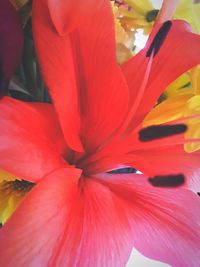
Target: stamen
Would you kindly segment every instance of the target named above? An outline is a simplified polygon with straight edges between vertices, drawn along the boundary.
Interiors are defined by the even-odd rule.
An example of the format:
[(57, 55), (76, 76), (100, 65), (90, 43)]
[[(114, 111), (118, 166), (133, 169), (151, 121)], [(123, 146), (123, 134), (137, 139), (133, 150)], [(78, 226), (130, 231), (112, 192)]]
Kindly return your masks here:
[(197, 192), (197, 195), (200, 196), (200, 192)]
[(106, 173), (113, 174), (123, 174), (136, 173), (134, 174), (138, 173), (138, 170), (134, 168), (128, 167), (124, 168), (121, 168), (110, 171), (109, 171)]
[(156, 176), (152, 178), (149, 178), (148, 180), (152, 186), (157, 187), (176, 187), (181, 185), (185, 182), (185, 178), (184, 175), (180, 174), (176, 175), (160, 176)]
[(172, 22), (170, 21), (166, 21), (160, 28), (156, 35), (155, 36), (146, 54), (146, 57), (150, 57), (153, 52), (153, 57), (155, 57), (155, 56), (159, 51), (172, 25)]
[(156, 9), (149, 11), (146, 15), (146, 21), (149, 22), (153, 22), (156, 18), (158, 14), (159, 10), (157, 9)]
[(118, 134), (121, 135), (123, 133), (124, 133), (132, 119), (140, 104), (146, 88), (147, 84), (148, 83), (150, 74), (153, 61), (153, 55), (151, 55), (149, 60), (147, 66), (144, 76), (143, 80), (139, 89), (133, 105), (132, 106), (132, 107), (127, 115), (127, 116), (120, 129)]
[(149, 126), (139, 131), (139, 140), (143, 142), (150, 141), (157, 139), (168, 137), (173, 135), (180, 134), (186, 132), (187, 128), (188, 127), (184, 124), (176, 124), (174, 125), (155, 125)]
[(4, 186), (5, 189), (9, 189), (14, 191), (25, 192), (30, 191), (35, 184), (35, 183), (30, 182), (25, 180), (16, 180), (12, 181), (5, 181)]

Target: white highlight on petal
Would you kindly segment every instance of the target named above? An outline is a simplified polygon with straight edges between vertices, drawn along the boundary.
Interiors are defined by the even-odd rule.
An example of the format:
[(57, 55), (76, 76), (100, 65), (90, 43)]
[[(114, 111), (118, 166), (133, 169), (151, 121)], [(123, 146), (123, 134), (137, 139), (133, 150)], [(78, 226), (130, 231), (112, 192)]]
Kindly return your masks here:
[(126, 265), (126, 267), (173, 267), (169, 265), (168, 264), (153, 260), (150, 259), (144, 256), (135, 249), (133, 248), (129, 259)]

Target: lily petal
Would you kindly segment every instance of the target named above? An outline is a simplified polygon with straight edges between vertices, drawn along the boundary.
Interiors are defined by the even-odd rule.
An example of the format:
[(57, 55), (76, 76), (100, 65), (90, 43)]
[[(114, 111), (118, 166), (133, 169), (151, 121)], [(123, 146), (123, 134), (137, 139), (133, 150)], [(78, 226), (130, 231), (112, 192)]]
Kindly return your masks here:
[[(199, 162), (200, 152), (195, 152), (190, 154), (184, 151), (184, 147), (182, 144), (178, 145), (170, 146), (164, 146), (158, 147), (156, 142), (152, 145), (155, 147), (145, 149), (145, 145), (143, 150), (139, 150), (135, 152), (136, 158), (141, 159), (139, 160), (133, 161), (132, 166), (140, 166), (140, 170), (145, 173), (151, 175), (165, 175), (181, 173), (189, 180), (192, 179), (194, 171), (199, 168)], [(134, 151), (132, 155), (134, 157)]]
[[(175, 134), (175, 135), (150, 141), (144, 142), (139, 141), (138, 133), (129, 136), (124, 140), (113, 143), (89, 157), (79, 163), (80, 167), (86, 169), (88, 174), (93, 175), (113, 169), (120, 165), (127, 166), (131, 166), (136, 169), (149, 176), (162, 175), (166, 175), (182, 173), (188, 181), (193, 178), (193, 173), (199, 166), (199, 158), (200, 152), (198, 151), (188, 154), (184, 149), (184, 144), (188, 142), (184, 137), (184, 133)], [(191, 144), (194, 140), (190, 140)]]
[[(153, 188), (146, 182), (146, 178), (141, 175), (100, 175), (92, 178), (82, 177), (80, 182), (80, 170), (71, 169), (61, 169), (49, 175), (37, 184), (25, 198), (19, 207), (0, 232), (0, 264), (4, 266), (13, 267), (17, 261), (21, 267), (41, 267), (46, 265), (50, 267), (59, 266), (71, 266), (84, 267), (103, 266), (116, 267), (125, 266), (131, 251), (133, 244), (146, 255), (169, 263), (173, 262), (177, 266), (195, 266), (199, 257), (199, 240), (200, 234), (198, 225), (200, 202), (191, 191), (183, 190), (164, 190)], [(140, 248), (140, 242), (144, 241), (148, 243), (148, 247)], [(194, 208), (192, 213), (184, 203), (190, 203)], [(192, 254), (186, 254), (183, 260), (182, 255), (184, 249)], [(156, 240), (162, 241), (161, 245), (157, 246)], [(155, 257), (154, 251), (158, 252)], [(176, 216), (173, 215), (176, 210)]]
[[(194, 267), (198, 266), (200, 254), (200, 231), (199, 224), (200, 218), (199, 211), (200, 205), (199, 198), (192, 191), (181, 189), (164, 189), (154, 188), (148, 185), (146, 178), (142, 175), (133, 175), (117, 175), (113, 176), (109, 175), (105, 176), (105, 182), (110, 189), (118, 198), (121, 205), (121, 209), (127, 214), (132, 231), (132, 235), (134, 242), (134, 247), (137, 249), (147, 257), (167, 263), (175, 267)], [(192, 209), (187, 208), (192, 206)]]
[(85, 16), (90, 16), (94, 11), (100, 7), (103, 1), (101, 0), (99, 1), (89, 0), (86, 2), (83, 0), (79, 0), (75, 2), (73, 1), (52, 0), (48, 0), (44, 2), (47, 3), (51, 18), (54, 25), (58, 33), (62, 36), (73, 30), (78, 27), (83, 23), (85, 23), (84, 18), (85, 20)]
[(80, 183), (80, 171), (76, 169), (71, 168), (67, 169), (61, 169), (49, 175), (40, 181), (25, 198), (18, 209), (3, 227), (0, 232), (0, 266), (14, 267), (17, 261), (20, 267), (41, 267), (46, 266), (53, 267), (70, 266), (85, 267), (99, 267), (103, 266), (116, 267), (125, 266), (132, 249), (132, 238), (129, 234), (129, 228), (126, 217), (122, 211), (120, 203), (118, 204), (118, 200), (106, 186), (90, 178), (82, 177), (82, 183)]
[(62, 158), (65, 146), (64, 139), (52, 106), (48, 104), (30, 104), (15, 100), (5, 96), (0, 103), (0, 109), (1, 113), (0, 120), (1, 129), (0, 134), (0, 152), (3, 156), (0, 160), (0, 168), (1, 168), (23, 179), (30, 181), (36, 181), (48, 173), (64, 164), (66, 164)]
[(45, 81), (50, 91), (64, 134), (67, 141), (67, 144), (76, 150), (81, 151), (83, 150), (79, 135), (80, 133), (80, 116), (78, 108), (78, 97), (75, 74), (74, 71), (74, 66), (71, 43), (69, 37), (62, 37), (54, 30), (47, 5), (47, 1), (34, 1), (33, 4), (32, 11), (33, 31), (35, 42), (34, 42), (38, 58), (39, 58), (41, 70)]
[(60, 170), (51, 174), (42, 180), (30, 191), (14, 214), (2, 228), (0, 234), (0, 266), (15, 267), (17, 263), (21, 267), (66, 266), (74, 266), (74, 257), (78, 252), (77, 247), (80, 240), (82, 215), (80, 211), (81, 205), (79, 199), (80, 197), (77, 184), (80, 176), (80, 170), (71, 168)]
[[(110, 3), (106, 0), (103, 0), (99, 6), (99, 1), (93, 1), (97, 4), (98, 10), (92, 3), (92, 9), (87, 11), (87, 15), (85, 15), (85, 7), (82, 7), (84, 1), (78, 1), (77, 8), (84, 11), (78, 12), (81, 21), (84, 16), (84, 23), (79, 23), (73, 31), (63, 36), (59, 35), (52, 26), (52, 22), (48, 12), (48, 7), (53, 11), (52, 7), (47, 6), (46, 1), (35, 1), (33, 5), (33, 25), (36, 47), (44, 78), (48, 86), (56, 108), (66, 140), (69, 146), (77, 151), (83, 151), (83, 146), (86, 151), (92, 150), (102, 143), (113, 133), (123, 120), (127, 110), (128, 98), (128, 88), (120, 67), (116, 63), (114, 21)], [(60, 5), (54, 15), (58, 18), (58, 14), (63, 20), (68, 15), (68, 9), (64, 15), (59, 13), (62, 10)], [(76, 9), (71, 8), (74, 10), (66, 20), (73, 24), (72, 16), (76, 16)], [(61, 22), (54, 21), (59, 28)], [(91, 4), (90, 0), (87, 4)], [(69, 5), (72, 5), (72, 0)]]

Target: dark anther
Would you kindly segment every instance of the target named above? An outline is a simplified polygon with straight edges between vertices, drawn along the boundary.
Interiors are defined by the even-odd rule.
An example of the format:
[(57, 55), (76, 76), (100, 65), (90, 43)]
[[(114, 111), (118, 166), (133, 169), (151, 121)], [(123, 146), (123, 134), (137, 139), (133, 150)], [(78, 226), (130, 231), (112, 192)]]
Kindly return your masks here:
[(113, 171), (108, 171), (109, 174), (126, 174), (133, 173), (137, 173), (137, 170), (133, 168), (129, 167), (125, 167), (127, 168), (123, 168), (112, 170)]
[(200, 196), (200, 192), (197, 192), (197, 195)]
[(148, 181), (152, 184), (150, 185), (152, 185), (156, 187), (175, 187), (179, 186), (183, 184), (185, 180), (185, 177), (181, 174), (177, 174), (179, 175), (175, 175), (159, 176), (155, 176), (151, 178), (150, 177)]
[(156, 9), (149, 11), (146, 15), (146, 20), (147, 22), (151, 22), (155, 21), (156, 18), (158, 14), (159, 10), (157, 9)]
[(25, 180), (16, 180), (12, 181), (5, 181), (4, 188), (7, 189), (13, 190), (15, 191), (26, 192), (30, 191), (35, 184), (35, 183), (30, 182)]
[(180, 134), (186, 132), (187, 128), (188, 127), (184, 124), (176, 124), (174, 125), (154, 125), (144, 128), (139, 131), (139, 140), (143, 142), (150, 141), (162, 138), (168, 137), (173, 135)]
[(146, 57), (150, 57), (152, 53), (153, 51), (154, 53), (153, 57), (154, 56), (158, 53), (167, 35), (172, 25), (172, 22), (170, 21), (166, 21), (160, 28), (156, 35), (155, 36), (146, 54)]

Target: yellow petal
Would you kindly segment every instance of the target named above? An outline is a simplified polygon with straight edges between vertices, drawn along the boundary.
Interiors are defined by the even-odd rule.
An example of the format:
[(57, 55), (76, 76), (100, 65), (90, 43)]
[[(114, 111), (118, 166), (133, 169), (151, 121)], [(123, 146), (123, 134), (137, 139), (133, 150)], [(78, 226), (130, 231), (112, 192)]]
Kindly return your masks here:
[[(200, 116), (200, 95), (196, 95), (189, 99), (186, 104), (185, 115), (186, 116), (199, 114)], [(188, 123), (189, 127), (187, 133), (186, 131), (185, 137), (186, 139), (190, 138), (200, 138), (200, 118), (193, 118), (195, 119), (190, 119)], [(192, 152), (200, 149), (200, 143), (190, 143), (185, 145), (184, 147), (186, 151), (190, 153)]]
[(0, 182), (0, 223), (4, 224), (10, 216), (15, 210), (20, 202), (20, 201), (22, 198), (23, 197), (19, 195), (11, 192), (7, 189), (6, 188), (6, 182), (2, 182), (1, 184)]
[(10, 181), (18, 179), (16, 176), (10, 173), (0, 169), (0, 182), (6, 181)]
[(154, 107), (151, 112), (147, 115), (143, 123), (143, 125), (144, 127), (155, 124), (159, 124), (175, 120), (184, 116), (185, 112), (185, 106), (187, 102), (192, 96), (191, 94), (188, 94), (179, 96), (175, 97), (172, 97), (167, 100), (164, 101), (160, 104)]
[(176, 11), (174, 15), (174, 18), (178, 19), (182, 19), (187, 20), (192, 27), (193, 29), (196, 33), (200, 33), (200, 3), (193, 3), (193, 1), (183, 0), (181, 0), (179, 5), (177, 7)]
[(192, 85), (192, 88), (195, 95), (200, 95), (200, 65), (199, 65), (195, 67), (189, 72), (189, 73)]
[(153, 6), (150, 1), (146, 0), (139, 1), (137, 0), (127, 0), (123, 1), (125, 2), (135, 10), (139, 13), (147, 15), (146, 14), (147, 12), (152, 10), (154, 9)]
[(122, 64), (123, 63), (130, 59), (133, 56), (131, 52), (124, 44), (120, 43), (118, 43), (116, 49), (117, 47), (117, 59), (118, 63)]
[(174, 81), (165, 89), (164, 94), (165, 94), (167, 98), (189, 93), (191, 88), (186, 87), (189, 86), (190, 82), (190, 75), (187, 73), (185, 73), (182, 75)]
[(34, 184), (32, 183), (21, 180), (15, 180), (11, 181), (2, 181), (0, 184), (0, 224), (4, 224), (12, 214), (25, 196), (28, 191), (30, 191)]

